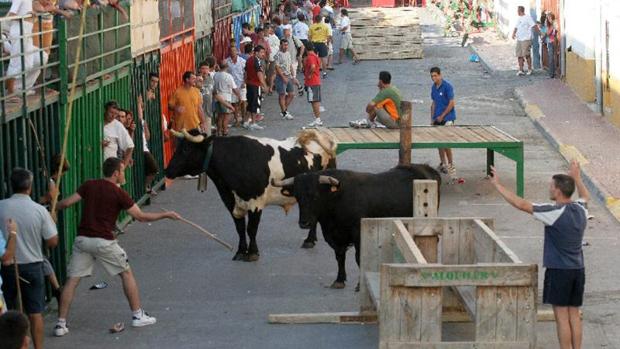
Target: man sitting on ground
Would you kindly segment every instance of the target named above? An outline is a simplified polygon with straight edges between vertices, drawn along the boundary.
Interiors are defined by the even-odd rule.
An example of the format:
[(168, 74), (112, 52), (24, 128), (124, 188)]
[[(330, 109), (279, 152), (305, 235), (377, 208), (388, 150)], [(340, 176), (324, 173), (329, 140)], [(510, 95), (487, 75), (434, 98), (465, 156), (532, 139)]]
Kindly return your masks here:
[(391, 74), (386, 71), (380, 71), (379, 76), (378, 87), (380, 91), (379, 92), (366, 107), (366, 111), (368, 114), (368, 121), (364, 120), (358, 123), (352, 122), (351, 126), (356, 127), (377, 127), (376, 121), (377, 122), (386, 127), (391, 129), (395, 129), (399, 128), (399, 122), (401, 113), (400, 106), (402, 97), (400, 91), (395, 87), (391, 85)]

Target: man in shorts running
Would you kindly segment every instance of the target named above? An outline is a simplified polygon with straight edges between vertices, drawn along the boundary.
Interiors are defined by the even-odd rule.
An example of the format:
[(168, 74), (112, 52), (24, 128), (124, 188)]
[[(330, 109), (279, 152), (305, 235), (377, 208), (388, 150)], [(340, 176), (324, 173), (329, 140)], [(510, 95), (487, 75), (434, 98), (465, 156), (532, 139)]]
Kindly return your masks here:
[[(544, 232), (543, 266), (546, 268), (545, 272), (543, 294), (543, 303), (552, 305), (557, 328), (557, 334), (561, 349), (580, 349), (582, 344), (582, 325), (580, 311), (583, 301), (585, 282), (585, 271), (582, 244), (588, 216), (587, 205), (590, 195), (581, 178), (579, 163), (573, 160), (570, 165), (568, 174), (557, 174), (552, 177), (549, 191), (550, 199), (555, 203), (543, 204), (534, 204), (518, 196), (500, 184), (496, 169), (492, 168), (492, 183), (505, 200), (518, 209), (530, 214), (545, 225)], [(580, 199), (575, 201), (571, 199), (576, 187)]]
[[(431, 109), (431, 125), (436, 126), (453, 126), (456, 118), (455, 108), (454, 91), (452, 86), (448, 81), (443, 79), (441, 73), (440, 68), (434, 66), (430, 71), (431, 77), (433, 84), (431, 88), (431, 96), (432, 100)], [(438, 170), (442, 173), (447, 174), (452, 178), (456, 178), (456, 170), (453, 164), (453, 156), (451, 148), (439, 148), (440, 163)]]
[(82, 216), (78, 229), (78, 233), (74, 243), (70, 262), (67, 269), (68, 277), (62, 292), (58, 321), (54, 329), (54, 335), (59, 337), (66, 335), (69, 331), (67, 325), (67, 315), (77, 287), (82, 278), (92, 275), (94, 264), (97, 260), (110, 276), (119, 275), (122, 281), (124, 291), (132, 312), (132, 327), (142, 327), (156, 323), (156, 318), (149, 316), (141, 307), (138, 287), (132, 271), (129, 265), (127, 255), (118, 243), (114, 235), (114, 228), (120, 212), (124, 210), (137, 221), (144, 222), (156, 221), (165, 218), (178, 220), (180, 216), (176, 213), (171, 211), (156, 213), (143, 212), (125, 191), (117, 186), (125, 181), (124, 174), (125, 166), (119, 158), (111, 157), (103, 162), (103, 179), (88, 180), (80, 186), (77, 192), (57, 204), (59, 210), (69, 207), (83, 200)]

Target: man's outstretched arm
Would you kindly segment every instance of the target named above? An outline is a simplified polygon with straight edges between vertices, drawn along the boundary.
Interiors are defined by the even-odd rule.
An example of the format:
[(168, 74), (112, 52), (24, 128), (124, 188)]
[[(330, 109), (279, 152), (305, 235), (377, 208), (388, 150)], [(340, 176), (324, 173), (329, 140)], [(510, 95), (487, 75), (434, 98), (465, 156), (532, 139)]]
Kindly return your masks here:
[(503, 186), (500, 182), (495, 167), (491, 166), (491, 182), (506, 201), (516, 208), (527, 213), (532, 214), (533, 212), (533, 207), (532, 203), (520, 197), (513, 192)]

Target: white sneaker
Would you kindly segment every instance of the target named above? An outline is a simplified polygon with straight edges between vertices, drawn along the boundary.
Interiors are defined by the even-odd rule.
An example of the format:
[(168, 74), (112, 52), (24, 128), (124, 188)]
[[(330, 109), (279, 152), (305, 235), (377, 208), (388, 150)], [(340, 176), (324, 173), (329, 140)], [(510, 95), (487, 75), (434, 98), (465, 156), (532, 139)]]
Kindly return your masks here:
[(251, 129), (251, 124), (248, 122), (246, 122), (242, 124), (242, 127), (247, 130)]
[(283, 113), (281, 113), (282, 119), (287, 120), (292, 120), (294, 119), (293, 115), (289, 114), (291, 113), (285, 112)]
[(57, 324), (54, 329), (54, 336), (59, 337), (61, 337), (67, 334), (69, 331), (66, 325)]
[(156, 323), (156, 318), (154, 317), (149, 316), (146, 312), (143, 312), (141, 317), (139, 318), (138, 318), (134, 316), (132, 318), (132, 327), (142, 327), (154, 324)]
[(532, 70), (531, 69), (525, 72), (527, 73), (524, 73), (528, 76), (530, 76), (532, 74)]
[(255, 123), (252, 123), (251, 125), (250, 123), (249, 130), (262, 130), (265, 128)]
[(456, 170), (453, 164), (448, 164), (446, 167), (447, 173), (450, 177), (451, 178), (456, 178)]
[(516, 75), (518, 76), (522, 76), (526, 74), (522, 71), (520, 70), (519, 70), (518, 71)]
[(308, 124), (308, 127), (313, 127), (322, 126), (323, 124), (320, 118), (315, 119), (313, 122), (312, 122)]

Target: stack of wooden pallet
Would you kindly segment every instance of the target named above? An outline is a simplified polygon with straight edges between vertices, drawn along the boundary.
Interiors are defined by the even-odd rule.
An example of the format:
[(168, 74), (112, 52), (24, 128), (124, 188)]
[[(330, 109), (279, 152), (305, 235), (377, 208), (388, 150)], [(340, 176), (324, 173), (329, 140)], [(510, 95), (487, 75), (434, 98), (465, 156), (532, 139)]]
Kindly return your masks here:
[(367, 60), (398, 59), (404, 59), (423, 58), (422, 37), (416, 8), (359, 8), (349, 10), (354, 48), (360, 59)]

